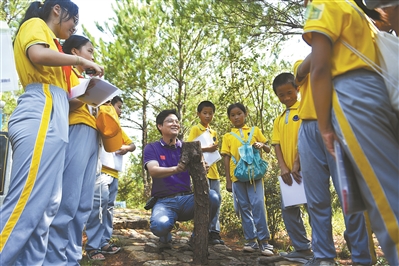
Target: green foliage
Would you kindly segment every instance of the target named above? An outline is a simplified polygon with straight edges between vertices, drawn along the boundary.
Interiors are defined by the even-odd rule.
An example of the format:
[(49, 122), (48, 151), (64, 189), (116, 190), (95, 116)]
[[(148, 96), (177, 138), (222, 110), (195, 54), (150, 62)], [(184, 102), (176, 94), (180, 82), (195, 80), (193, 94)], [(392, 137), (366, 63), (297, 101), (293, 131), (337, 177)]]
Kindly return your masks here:
[(10, 116), (15, 108), (17, 104), (17, 95), (23, 94), (21, 93), (23, 92), (21, 89), (20, 91), (12, 92), (4, 92), (0, 94), (2, 100), (6, 103), (2, 111), (4, 116), (2, 127), (0, 130), (4, 130), (6, 131), (8, 130), (7, 125), (8, 127), (8, 121)]
[(389, 265), (387, 259), (386, 261), (385, 257), (378, 257), (377, 260), (377, 264), (376, 262), (375, 266), (384, 266)]
[(271, 239), (275, 239), (276, 234), (281, 231), (284, 227), (281, 212), (281, 197), (279, 185), (277, 176), (278, 177), (280, 170), (276, 160), (269, 160), (269, 167), (266, 176), (264, 184), (265, 190), (266, 203), (267, 219)]
[(16, 32), (20, 22), (25, 14), (25, 12), (31, 2), (24, 0), (2, 0), (0, 3), (0, 19), (1, 21), (5, 21), (11, 29), (12, 33)]
[(140, 159), (136, 156), (130, 154), (129, 166), (118, 179), (118, 192), (117, 201), (126, 201), (127, 208), (142, 208), (145, 204), (144, 192), (142, 188), (143, 186), (143, 178), (139, 175), (141, 167), (141, 163)]
[(337, 254), (339, 258), (344, 259), (349, 259), (351, 256), (351, 254), (346, 243), (343, 243), (340, 248), (340, 252)]

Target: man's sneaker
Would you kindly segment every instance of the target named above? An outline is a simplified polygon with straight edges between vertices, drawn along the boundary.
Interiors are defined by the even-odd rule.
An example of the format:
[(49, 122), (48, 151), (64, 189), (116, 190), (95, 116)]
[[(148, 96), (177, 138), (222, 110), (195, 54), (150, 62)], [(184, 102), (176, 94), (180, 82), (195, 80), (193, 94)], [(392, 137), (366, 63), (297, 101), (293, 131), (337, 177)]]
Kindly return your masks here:
[(210, 232), (208, 238), (208, 243), (212, 245), (220, 244), (224, 245), (224, 241), (221, 238), (219, 233), (215, 232)]
[(261, 243), (260, 246), (260, 248), (262, 255), (268, 256), (272, 256), (274, 255), (273, 250), (273, 246), (267, 243)]
[(313, 258), (304, 264), (304, 266), (334, 266), (335, 264), (335, 263), (334, 259), (323, 259)]
[(280, 255), (285, 258), (290, 259), (295, 259), (299, 258), (302, 259), (309, 260), (313, 258), (313, 252), (310, 250), (304, 250), (302, 251), (295, 251), (287, 253), (285, 252), (281, 252)]
[(254, 252), (259, 250), (259, 247), (257, 242), (248, 242), (250, 243), (245, 243), (244, 248), (243, 246), (243, 251), (250, 252)]

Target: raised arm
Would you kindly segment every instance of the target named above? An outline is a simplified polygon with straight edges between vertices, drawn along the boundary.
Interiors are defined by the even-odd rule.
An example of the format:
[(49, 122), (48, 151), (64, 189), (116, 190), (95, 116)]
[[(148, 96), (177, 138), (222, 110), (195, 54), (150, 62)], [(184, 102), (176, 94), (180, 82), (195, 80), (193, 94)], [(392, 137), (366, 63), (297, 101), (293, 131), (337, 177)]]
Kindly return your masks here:
[(27, 53), (29, 59), (32, 63), (40, 65), (53, 66), (66, 66), (79, 65), (83, 67), (84, 69), (89, 68), (93, 69), (97, 72), (94, 75), (102, 76), (104, 73), (104, 68), (98, 65), (92, 61), (90, 61), (79, 56), (66, 54), (55, 51), (45, 46), (40, 44), (36, 44), (28, 48)]

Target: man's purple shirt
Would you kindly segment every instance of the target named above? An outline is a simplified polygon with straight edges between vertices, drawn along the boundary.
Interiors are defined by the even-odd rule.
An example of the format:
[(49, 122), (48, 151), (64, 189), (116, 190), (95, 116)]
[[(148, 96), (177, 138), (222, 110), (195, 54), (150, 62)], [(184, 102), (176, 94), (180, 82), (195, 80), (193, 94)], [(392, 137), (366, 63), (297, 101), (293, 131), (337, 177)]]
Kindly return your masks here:
[[(147, 164), (151, 161), (157, 161), (161, 167), (168, 167), (177, 166), (181, 156), (181, 152), (182, 142), (178, 139), (175, 146), (169, 146), (161, 139), (160, 141), (154, 142), (146, 145), (144, 149), (144, 165), (147, 170)], [(162, 178), (152, 178), (152, 187), (151, 196), (158, 197), (163, 197), (171, 195), (182, 192), (191, 192), (190, 177), (188, 171), (183, 172), (166, 177)]]

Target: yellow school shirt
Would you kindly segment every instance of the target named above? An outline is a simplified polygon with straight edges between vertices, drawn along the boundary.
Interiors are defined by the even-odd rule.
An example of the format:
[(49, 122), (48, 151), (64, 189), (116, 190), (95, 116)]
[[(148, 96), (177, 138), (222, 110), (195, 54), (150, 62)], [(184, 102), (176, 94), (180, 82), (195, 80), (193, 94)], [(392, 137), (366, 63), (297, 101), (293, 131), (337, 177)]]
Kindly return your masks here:
[[(96, 119), (90, 112), (87, 104), (85, 104), (80, 107), (69, 113), (69, 125), (82, 124), (88, 125), (89, 126), (97, 130), (96, 123)], [(78, 78), (76, 74), (72, 70), (71, 77), (71, 87), (77, 86), (80, 83)]]
[[(226, 133), (223, 137), (222, 143), (221, 154), (225, 155), (234, 156), (237, 163), (240, 158), (238, 150), (239, 147), (242, 146), (241, 142), (235, 137), (229, 133)], [(258, 127), (255, 127), (253, 136), (250, 143), (252, 146), (255, 142), (259, 142), (266, 143), (267, 139), (266, 138)], [(234, 175), (235, 164), (232, 159), (230, 159), (230, 175), (232, 182), (239, 181)], [(242, 139), (245, 141), (247, 140), (252, 128), (245, 125), (241, 128), (244, 136)], [(241, 137), (240, 129), (236, 128), (232, 128), (231, 132), (235, 133)]]
[[(198, 125), (194, 126), (190, 129), (189, 137), (188, 137), (187, 141), (192, 141), (196, 138), (202, 134), (207, 130), (209, 130), (209, 132), (213, 138), (215, 144), (219, 143), (218, 142), (217, 136), (217, 132), (216, 131), (211, 129), (212, 128), (206, 128), (201, 124), (199, 123)], [(219, 173), (217, 168), (217, 164), (215, 163), (209, 167), (209, 170), (207, 176), (210, 179), (220, 179)]]
[(298, 134), (301, 123), (298, 113), (299, 107), (301, 103), (298, 101), (288, 109), (289, 111), (287, 118), (287, 110), (281, 113), (274, 121), (272, 140), (273, 145), (279, 144), (282, 152), (284, 161), (289, 169), (292, 170), (293, 164), (295, 160), (296, 156), (298, 152), (297, 148), (298, 138)]
[[(102, 168), (101, 172), (102, 172), (111, 176), (115, 178), (118, 178), (118, 171), (114, 169), (106, 167), (107, 166), (102, 166)], [(132, 141), (124, 131), (125, 130), (122, 130), (122, 134), (123, 142), (124, 145), (129, 145), (133, 142)]]
[[(317, 117), (312, 94), (310, 83), (310, 74), (309, 74), (300, 82), (295, 81), (298, 86), (299, 84), (299, 92), (301, 96), (301, 104), (299, 105), (298, 112), (299, 118), (302, 120), (317, 120)], [(294, 75), (296, 76), (299, 65), (303, 62), (303, 60), (299, 60), (294, 63)]]
[(16, 37), (14, 45), (14, 56), (17, 70), (22, 86), (25, 87), (29, 84), (33, 83), (52, 84), (65, 90), (68, 91), (68, 89), (62, 67), (53, 67), (34, 64), (28, 59), (27, 50), (33, 45), (38, 44), (42, 44), (50, 48), (50, 49), (59, 52), (54, 40), (56, 37), (52, 31), (42, 19), (38, 18), (32, 18), (22, 24)]
[[(309, 44), (311, 43), (312, 33), (315, 32), (326, 35), (331, 41), (333, 45), (332, 57), (332, 77), (340, 75), (349, 71), (363, 68), (372, 70), (365, 62), (347, 48), (340, 40), (344, 40), (374, 62), (378, 63), (377, 55), (374, 43), (372, 38), (372, 34), (367, 21), (358, 14), (355, 8), (344, 0), (315, 0), (307, 6), (307, 18), (304, 29), (303, 39)], [(357, 7), (355, 1), (349, 0), (353, 5)], [(357, 8), (362, 12), (360, 8)]]

